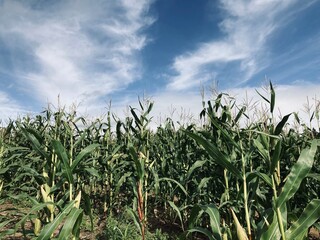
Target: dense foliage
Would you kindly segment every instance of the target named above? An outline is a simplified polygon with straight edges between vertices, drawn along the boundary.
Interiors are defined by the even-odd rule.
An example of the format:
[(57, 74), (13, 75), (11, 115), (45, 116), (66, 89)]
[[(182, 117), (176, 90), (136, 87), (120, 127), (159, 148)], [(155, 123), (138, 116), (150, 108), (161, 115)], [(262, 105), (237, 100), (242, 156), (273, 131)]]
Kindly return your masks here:
[[(131, 116), (122, 121), (109, 112), (104, 120), (97, 119), (91, 123), (76, 115), (76, 111), (67, 112), (64, 108), (49, 109), (34, 117), (26, 117), (12, 122), (0, 130), (0, 203), (13, 202), (27, 206), (28, 211), (19, 215), (19, 222), (0, 212), (0, 236), (5, 237), (22, 230), (25, 238), (48, 239), (54, 237), (60, 239), (79, 238), (81, 231), (88, 218), (93, 230), (97, 216), (107, 223), (126, 213), (136, 226), (141, 238), (148, 239), (149, 231), (165, 224), (178, 233), (170, 238), (192, 239), (203, 236), (212, 239), (306, 239), (310, 226), (319, 227), (320, 206), (319, 193), (320, 158), (317, 149), (320, 144), (318, 130), (312, 129), (310, 124), (302, 124), (297, 114), (286, 115), (277, 122), (274, 116), (275, 93), (270, 83), (270, 97), (261, 96), (270, 110), (251, 123), (247, 106), (238, 106), (233, 98), (225, 94), (219, 94), (213, 101), (203, 102), (202, 125), (193, 124), (176, 126), (170, 118), (155, 130), (149, 129), (151, 111), (154, 104), (148, 101), (140, 102), (140, 109), (130, 108)], [(114, 236), (106, 227), (106, 236), (110, 239), (131, 239), (123, 233)], [(316, 108), (310, 121), (319, 121), (319, 114)], [(289, 117), (293, 119), (300, 129), (288, 124)], [(29, 229), (25, 229), (29, 222)]]

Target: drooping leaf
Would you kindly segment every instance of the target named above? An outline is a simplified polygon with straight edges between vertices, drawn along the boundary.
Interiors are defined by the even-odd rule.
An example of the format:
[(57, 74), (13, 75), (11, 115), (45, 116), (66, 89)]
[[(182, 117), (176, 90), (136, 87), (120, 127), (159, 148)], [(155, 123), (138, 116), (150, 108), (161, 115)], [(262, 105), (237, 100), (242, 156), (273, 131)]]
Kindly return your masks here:
[(320, 199), (314, 199), (308, 204), (301, 215), (297, 221), (292, 224), (290, 228), (286, 231), (286, 235), (288, 239), (290, 239), (296, 236), (300, 233), (308, 230), (309, 226), (310, 227), (319, 219), (320, 215)]
[(127, 208), (127, 214), (128, 212), (131, 217), (134, 223), (139, 230), (140, 234), (142, 234), (141, 228), (141, 226), (142, 228), (141, 223), (138, 216), (131, 208)]
[(272, 182), (269, 176), (268, 175), (257, 171), (253, 171), (253, 172), (248, 173), (246, 177), (247, 181), (250, 182), (253, 178), (258, 177), (271, 187), (272, 187)]
[(182, 216), (180, 210), (175, 204), (173, 201), (168, 201), (169, 205), (174, 209), (178, 216), (181, 223), (182, 228), (184, 232), (184, 226)]
[(77, 155), (75, 159), (72, 163), (71, 168), (72, 173), (82, 159), (86, 156), (92, 152), (98, 147), (101, 145), (99, 144), (92, 144), (88, 146), (81, 150), (79, 154)]
[(227, 169), (228, 171), (232, 173), (237, 177), (241, 179), (242, 178), (242, 174), (241, 173), (227, 158), (216, 146), (211, 143), (206, 139), (195, 134), (191, 132), (186, 132), (186, 134), (196, 140), (196, 142), (204, 147), (207, 152), (215, 162)]
[(204, 228), (198, 227), (194, 227), (190, 229), (187, 231), (191, 233), (196, 232), (201, 233), (205, 235), (205, 236), (209, 238), (209, 240), (218, 240), (216, 239), (212, 236), (212, 233), (208, 230)]
[(188, 195), (188, 194), (186, 190), (180, 183), (173, 179), (164, 177), (165, 178), (161, 178), (160, 177), (159, 182), (162, 181), (174, 182), (176, 185), (177, 183), (177, 187), (178, 185), (180, 189), (184, 192), (187, 197)]
[(256, 90), (256, 91), (260, 97), (262, 97), (266, 102), (270, 104), (270, 101)]
[(277, 200), (277, 207), (281, 208), (282, 204), (284, 204), (295, 194), (299, 187), (302, 181), (307, 175), (311, 169), (314, 161), (314, 157), (317, 149), (317, 141), (313, 140), (310, 148), (303, 149), (298, 160), (294, 165), (291, 170), (284, 185), (283, 189)]
[(246, 110), (246, 109), (245, 105), (244, 107), (242, 107), (236, 116), (234, 120), (235, 123), (237, 123)]
[(191, 176), (195, 169), (202, 167), (207, 161), (208, 160), (199, 160), (195, 162), (190, 168), (187, 173), (186, 178), (187, 179), (189, 179), (190, 175)]
[(320, 181), (320, 174), (314, 173), (310, 173), (306, 176), (309, 178), (312, 178), (318, 181)]
[(281, 133), (284, 126), (288, 120), (291, 114), (291, 113), (287, 115), (282, 118), (282, 119), (277, 125), (275, 129), (274, 135), (279, 135)]
[(213, 237), (218, 240), (222, 239), (221, 238), (220, 221), (220, 216), (219, 211), (215, 205), (213, 204), (207, 204), (209, 205), (205, 205), (201, 206), (202, 210), (208, 214), (210, 218), (210, 226), (213, 233)]
[(260, 239), (263, 240), (279, 240), (281, 236), (280, 230), (279, 229), (277, 217), (275, 211), (273, 215), (273, 220), (271, 224), (268, 227), (266, 231), (262, 234)]
[(32, 129), (20, 127), (24, 135), (31, 144), (34, 150), (44, 158), (44, 159), (49, 160), (50, 160), (49, 155), (44, 149), (42, 144), (44, 140), (42, 138), (34, 129)]
[(201, 191), (202, 188), (206, 186), (210, 179), (212, 179), (212, 177), (205, 177), (204, 179), (203, 177), (197, 187), (198, 191)]
[(201, 205), (196, 204), (192, 207), (190, 215), (188, 219), (188, 225), (189, 229), (193, 228), (197, 221), (201, 216), (203, 213), (203, 211), (201, 207), (199, 206)]
[(139, 118), (135, 112), (133, 108), (130, 107), (131, 114), (132, 114), (134, 118), (138, 128), (140, 129), (142, 126), (142, 124)]
[(236, 149), (241, 150), (239, 145), (234, 139), (215, 119), (216, 118), (214, 118), (210, 115), (209, 115), (211, 123), (218, 129), (220, 130), (222, 135), (225, 137), (229, 144), (230, 142)]
[(44, 227), (38, 237), (37, 240), (48, 240), (50, 239), (52, 234), (55, 230), (62, 222), (69, 213), (73, 207), (74, 205), (74, 201), (71, 201), (65, 208), (65, 209), (56, 216), (54, 220)]
[(64, 168), (64, 174), (65, 174), (68, 181), (68, 182), (73, 184), (73, 177), (72, 172), (70, 167), (69, 158), (66, 150), (64, 147), (61, 143), (61, 142), (57, 140), (53, 140), (52, 143), (53, 148), (58, 157), (62, 160)]
[(67, 216), (60, 233), (58, 238), (59, 240), (63, 240), (68, 239), (71, 235), (72, 237), (72, 233), (76, 231), (75, 228), (79, 227), (76, 224), (79, 218), (82, 218), (83, 212), (82, 214), (83, 210), (82, 209), (74, 208), (73, 208)]
[(267, 150), (258, 139), (254, 139), (253, 142), (255, 146), (258, 150), (259, 153), (265, 161), (268, 161), (269, 159), (269, 152)]

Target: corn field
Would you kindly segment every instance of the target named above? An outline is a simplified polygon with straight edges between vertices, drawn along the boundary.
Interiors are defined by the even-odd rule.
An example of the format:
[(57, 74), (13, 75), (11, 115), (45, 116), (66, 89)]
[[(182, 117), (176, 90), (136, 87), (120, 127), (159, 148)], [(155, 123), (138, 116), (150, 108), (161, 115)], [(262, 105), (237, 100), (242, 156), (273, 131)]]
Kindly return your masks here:
[[(176, 125), (170, 117), (155, 130), (149, 128), (153, 103), (149, 101), (139, 101), (139, 108), (130, 108), (130, 116), (121, 121), (109, 111), (104, 119), (89, 121), (77, 115), (75, 110), (67, 111), (62, 107), (50, 107), (36, 117), (25, 117), (10, 122), (0, 130), (0, 216), (0, 239), (208, 239), (212, 240), (239, 239), (284, 239), (311, 239), (310, 231), (319, 232), (320, 200), (320, 157), (318, 149), (320, 145), (320, 129), (311, 127), (320, 123), (318, 107), (310, 110), (310, 123), (303, 123), (298, 114), (294, 113), (281, 117), (278, 121), (275, 116), (276, 94), (270, 82), (268, 96), (259, 93), (262, 102), (268, 106), (268, 110), (251, 122), (249, 106), (238, 105), (232, 97), (226, 94), (219, 94), (212, 100), (203, 103), (203, 110), (200, 114), (202, 124)], [(116, 225), (126, 220), (130, 227), (122, 229)], [(112, 229), (107, 226), (117, 219)], [(130, 236), (129, 232), (135, 232), (134, 237)], [(84, 235), (90, 231), (90, 238)]]

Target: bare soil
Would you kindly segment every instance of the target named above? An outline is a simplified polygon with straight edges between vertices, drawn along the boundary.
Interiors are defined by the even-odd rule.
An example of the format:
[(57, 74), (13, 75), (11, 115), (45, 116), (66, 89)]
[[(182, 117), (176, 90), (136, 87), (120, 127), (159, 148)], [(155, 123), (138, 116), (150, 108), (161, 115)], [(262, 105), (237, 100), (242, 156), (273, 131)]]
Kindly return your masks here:
[[(21, 206), (16, 206), (12, 203), (7, 203), (0, 205), (0, 222), (8, 220), (12, 220), (0, 230), (0, 234), (5, 231), (8, 231), (15, 228), (16, 223), (18, 223), (24, 215), (28, 213), (29, 208)], [(148, 230), (153, 232), (157, 229), (161, 229), (163, 233), (167, 233), (172, 236), (182, 232), (182, 230), (179, 224), (167, 222), (158, 216), (151, 216), (148, 221)], [(80, 239), (89, 240), (99, 239), (101, 240), (105, 239), (104, 231), (105, 229), (106, 217), (102, 215), (100, 219), (96, 218), (94, 221), (94, 231), (90, 231), (89, 227), (83, 228), (80, 233)], [(12, 240), (31, 239), (24, 236), (22, 227), (19, 227), (14, 234), (9, 234), (1, 239), (8, 240)], [(320, 232), (316, 229), (312, 227), (309, 231), (309, 240), (320, 240)], [(29, 219), (24, 226), (24, 230), (28, 232), (33, 232), (33, 224)], [(58, 235), (62, 225), (55, 231), (54, 236)], [(200, 237), (196, 240), (203, 240), (207, 238)], [(85, 219), (88, 223), (87, 225), (89, 226), (89, 219)]]

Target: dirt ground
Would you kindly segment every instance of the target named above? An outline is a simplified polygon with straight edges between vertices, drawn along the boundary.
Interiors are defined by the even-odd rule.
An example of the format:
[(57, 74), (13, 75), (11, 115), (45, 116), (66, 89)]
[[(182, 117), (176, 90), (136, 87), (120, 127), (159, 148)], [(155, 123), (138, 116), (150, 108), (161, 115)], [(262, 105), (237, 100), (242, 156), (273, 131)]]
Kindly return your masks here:
[[(10, 231), (10, 229), (14, 229), (15, 226), (23, 216), (27, 213), (29, 209), (20, 206), (18, 207), (11, 203), (0, 204), (0, 223), (7, 220), (12, 220), (0, 229), (0, 233), (6, 231)], [(106, 219), (102, 217), (100, 220), (96, 219), (94, 223), (94, 231), (92, 232), (88, 229), (82, 229), (80, 233), (80, 239), (89, 240), (93, 240), (95, 239), (102, 240), (106, 238), (104, 234), (105, 226)], [(180, 226), (173, 224), (169, 224), (163, 221), (154, 218), (150, 218), (149, 223), (148, 229), (152, 231), (156, 229), (161, 229), (163, 232), (172, 233), (181, 231)], [(9, 234), (1, 238), (5, 240), (12, 240), (31, 239), (23, 236), (23, 232), (21, 227), (13, 234)], [(312, 227), (309, 231), (309, 240), (320, 240), (320, 232), (316, 229)], [(24, 227), (25, 231), (29, 232), (33, 230), (33, 225), (31, 221), (27, 221)], [(55, 232), (54, 235), (57, 236), (62, 226), (61, 224)]]

